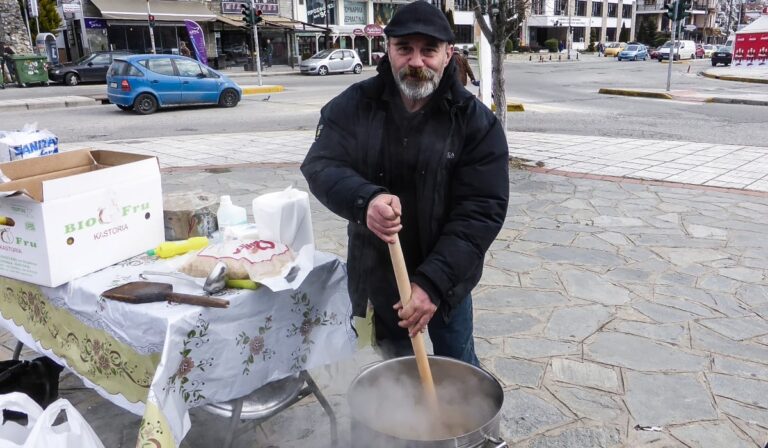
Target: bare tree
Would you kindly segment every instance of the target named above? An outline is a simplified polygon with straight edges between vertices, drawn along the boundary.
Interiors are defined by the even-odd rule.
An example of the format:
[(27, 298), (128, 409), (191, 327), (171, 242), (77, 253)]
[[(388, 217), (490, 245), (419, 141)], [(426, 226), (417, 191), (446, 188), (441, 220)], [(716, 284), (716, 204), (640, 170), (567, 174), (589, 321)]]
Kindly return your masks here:
[[(509, 39), (516, 34), (530, 9), (530, 0), (473, 0), (475, 18), (478, 23), (483, 34), (490, 44), (491, 48), (492, 72), (492, 87), (493, 101), (496, 107), (495, 115), (506, 127), (506, 96), (504, 88), (505, 81), (503, 64), (506, 44)], [(484, 14), (489, 17), (490, 27), (484, 18)]]

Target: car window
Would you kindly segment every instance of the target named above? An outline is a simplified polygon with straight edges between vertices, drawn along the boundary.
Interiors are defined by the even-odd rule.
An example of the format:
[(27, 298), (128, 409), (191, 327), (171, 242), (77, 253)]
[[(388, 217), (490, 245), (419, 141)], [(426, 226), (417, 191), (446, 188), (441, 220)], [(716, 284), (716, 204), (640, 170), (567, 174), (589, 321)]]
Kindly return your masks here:
[(340, 59), (342, 55), (342, 52), (340, 51), (338, 51), (331, 54), (330, 59)]
[(344, 57), (347, 58), (353, 58), (353, 56), (352, 51), (346, 50), (344, 50)]
[(186, 77), (196, 77), (203, 73), (202, 69), (198, 63), (194, 61), (185, 59), (174, 59), (174, 63), (175, 63), (179, 73), (179, 76)]
[(208, 77), (214, 78), (218, 78), (220, 77), (218, 73), (215, 72), (209, 68), (207, 69)]
[(120, 76), (135, 76), (140, 77), (144, 74), (137, 68), (131, 64), (125, 61), (119, 60), (115, 60), (110, 67), (108, 73), (109, 76), (119, 75)]
[(630, 45), (625, 49), (628, 51), (639, 51), (640, 48), (638, 46), (634, 45)]
[(324, 50), (312, 56), (312, 59), (323, 59), (327, 57), (333, 51), (331, 50)]
[(94, 65), (108, 65), (111, 63), (111, 59), (110, 55), (106, 54), (99, 54), (94, 57), (90, 62)]
[(142, 61), (144, 66), (151, 71), (160, 74), (164, 75), (175, 76), (174, 69), (170, 58), (158, 58), (154, 59), (149, 59)]

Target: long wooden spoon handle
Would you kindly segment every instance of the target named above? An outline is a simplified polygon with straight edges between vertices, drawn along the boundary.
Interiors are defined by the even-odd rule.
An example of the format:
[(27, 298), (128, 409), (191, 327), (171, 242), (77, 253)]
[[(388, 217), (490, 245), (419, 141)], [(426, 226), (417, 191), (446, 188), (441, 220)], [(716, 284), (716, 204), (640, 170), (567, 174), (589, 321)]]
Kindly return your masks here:
[[(435, 416), (438, 409), (438, 403), (433, 379), (426, 352), (423, 334), (419, 332), (411, 340), (422, 385), (424, 389), (428, 403)], [(398, 236), (395, 234), (395, 242), (388, 245), (391, 257), (401, 301), (404, 307), (409, 303), (411, 296), (411, 289), (410, 282), (402, 250)]]

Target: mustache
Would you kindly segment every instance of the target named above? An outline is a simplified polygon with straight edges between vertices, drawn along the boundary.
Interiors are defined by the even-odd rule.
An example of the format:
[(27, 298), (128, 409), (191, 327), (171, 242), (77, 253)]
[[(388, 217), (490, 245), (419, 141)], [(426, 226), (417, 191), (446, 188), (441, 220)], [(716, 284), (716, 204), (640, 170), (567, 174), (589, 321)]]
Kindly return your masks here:
[(433, 79), (437, 75), (432, 70), (425, 68), (403, 67), (405, 68), (401, 69), (399, 74), (400, 80), (404, 80), (407, 78), (413, 78), (419, 81), (428, 81)]

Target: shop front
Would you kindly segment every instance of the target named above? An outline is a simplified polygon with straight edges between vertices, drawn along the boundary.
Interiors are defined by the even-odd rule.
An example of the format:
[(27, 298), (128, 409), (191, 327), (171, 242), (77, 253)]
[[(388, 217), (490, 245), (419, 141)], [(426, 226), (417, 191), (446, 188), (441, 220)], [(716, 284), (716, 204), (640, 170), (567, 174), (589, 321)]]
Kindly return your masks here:
[[(204, 31), (205, 51), (209, 59), (217, 56), (212, 24), (216, 17), (203, 3), (182, 1), (147, 0), (91, 0), (85, 13), (97, 14), (101, 17), (86, 17), (85, 21), (88, 46), (92, 51), (107, 50), (126, 50), (136, 53), (152, 53), (152, 37), (154, 37), (154, 51), (159, 54), (179, 54), (180, 41), (185, 41), (191, 49), (189, 34), (184, 20), (190, 20), (198, 23)], [(154, 17), (154, 27), (150, 36), (149, 13)]]

